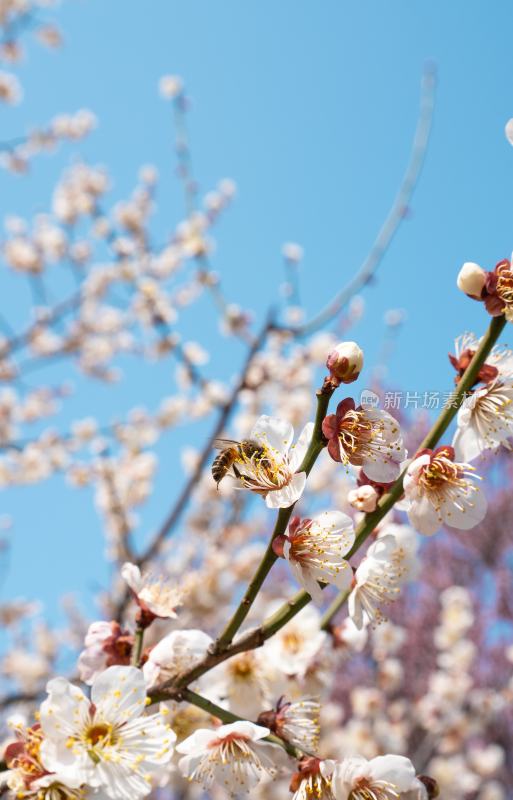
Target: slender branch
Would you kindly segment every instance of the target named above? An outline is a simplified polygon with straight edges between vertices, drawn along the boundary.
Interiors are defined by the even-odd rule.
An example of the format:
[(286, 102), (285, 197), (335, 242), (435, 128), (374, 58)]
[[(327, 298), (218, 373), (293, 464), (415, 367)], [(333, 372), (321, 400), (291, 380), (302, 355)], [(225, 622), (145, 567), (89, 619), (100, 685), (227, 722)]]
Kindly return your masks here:
[[(181, 699), (202, 709), (213, 716), (228, 724), (233, 722), (242, 721), (247, 721), (246, 719), (238, 716), (214, 703), (189, 689), (185, 689), (181, 694)], [(303, 752), (274, 734), (270, 734), (263, 740), (280, 746), (290, 755), (295, 758), (300, 758)]]
[[(214, 653), (222, 651), (231, 643), (246, 617), (264, 581), (277, 559), (273, 549), (273, 542), (276, 537), (285, 533), (289, 521), (295, 504), (279, 510), (273, 532), (263, 557), (243, 597), (230, 621), (216, 641), (212, 650)], [(317, 408), (312, 437), (307, 452), (297, 472), (305, 472), (309, 474), (319, 454), (325, 446), (325, 442), (322, 432), (322, 426), (334, 388), (329, 381), (325, 381), (322, 389), (317, 392)]]
[(144, 634), (145, 628), (139, 624), (136, 628), (135, 633), (133, 650), (132, 654), (131, 661), (132, 666), (139, 667), (141, 663), (142, 651), (143, 653)]
[[(221, 653), (209, 653), (202, 662), (172, 681), (166, 682), (156, 688), (156, 694), (168, 697), (173, 697), (193, 681), (200, 677), (218, 664), (236, 654), (260, 647), (304, 608), (310, 601), (310, 596), (304, 591), (299, 591), (293, 598), (284, 604), (260, 626), (246, 632)], [(418, 449), (432, 448), (447, 429), (457, 412), (467, 392), (474, 383), (479, 371), (497, 340), (505, 325), (505, 317), (497, 317), (492, 320), (488, 329), (458, 385), (454, 395), (454, 402), (444, 410)], [(394, 484), (389, 492), (381, 497), (375, 511), (366, 515), (356, 530), (356, 537), (353, 547), (346, 557), (349, 558), (355, 554), (387, 513), (389, 512), (403, 493), (404, 471)], [(333, 606), (335, 614), (341, 606), (346, 597), (341, 597)], [(331, 620), (326, 614), (323, 622), (326, 627)]]
[(434, 107), (434, 97), (436, 78), (433, 67), (429, 66), (424, 71), (421, 84), (421, 100), (419, 116), (414, 136), (410, 160), (398, 192), (389, 213), (378, 234), (368, 254), (356, 274), (325, 308), (310, 321), (291, 330), (297, 337), (304, 337), (317, 330), (334, 318), (355, 294), (359, 290), (371, 281), (406, 215), (424, 164), (428, 146)]
[(321, 618), (320, 625), (321, 630), (328, 631), (331, 626), (332, 620), (349, 597), (350, 592), (346, 592), (344, 593), (339, 593), (334, 599)]

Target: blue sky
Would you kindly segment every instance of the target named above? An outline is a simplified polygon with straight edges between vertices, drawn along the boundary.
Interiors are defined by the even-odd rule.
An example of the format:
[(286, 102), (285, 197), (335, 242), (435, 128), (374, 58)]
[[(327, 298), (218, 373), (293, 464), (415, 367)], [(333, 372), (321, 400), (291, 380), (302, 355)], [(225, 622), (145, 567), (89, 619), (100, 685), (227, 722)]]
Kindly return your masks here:
[[(366, 316), (353, 333), (365, 350), (369, 365), (377, 355), (386, 309), (404, 308), (408, 319), (390, 363), (389, 383), (408, 389), (449, 390), (453, 378), (446, 358), (454, 336), (469, 328), (482, 332), (487, 323), (482, 307), (459, 294), (454, 283), (461, 262), (474, 259), (489, 268), (512, 251), (510, 186), (513, 178), (513, 150), (504, 138), (503, 127), (513, 112), (512, 5), (471, 0), (432, 1), (260, 0), (161, 0), (108, 3), (103, 0), (67, 0), (55, 14), (66, 39), (64, 48), (55, 54), (33, 44), (19, 72), (25, 88), (25, 101), (18, 109), (0, 109), (2, 136), (7, 139), (59, 112), (89, 107), (99, 116), (99, 128), (78, 150), (91, 163), (107, 164), (113, 180), (113, 199), (129, 193), (141, 164), (156, 163), (162, 172), (156, 233), (170, 230), (183, 215), (183, 202), (175, 179), (170, 108), (158, 97), (157, 82), (165, 72), (183, 75), (193, 105), (189, 120), (196, 177), (205, 192), (227, 175), (237, 181), (238, 197), (217, 228), (214, 266), (220, 271), (228, 296), (262, 315), (270, 300), (276, 299), (283, 276), (280, 251), (283, 241), (297, 241), (306, 249), (300, 277), (309, 312), (314, 313), (349, 278), (364, 257), (391, 204), (407, 162), (418, 111), (420, 76), (427, 59), (436, 63), (439, 76), (433, 134), (425, 168), (414, 199), (412, 212), (387, 254), (374, 285), (365, 291)], [(15, 517), (9, 568), (0, 596), (41, 596), (54, 616), (59, 592), (74, 590), (85, 599), (106, 577), (101, 561), (101, 527), (88, 494), (69, 492), (58, 477), (46, 484), (3, 492), (2, 511)], [(53, 184), (76, 150), (65, 146), (53, 157), (40, 156), (26, 179), (2, 173), (2, 214), (15, 213), (28, 218), (48, 207)], [(79, 383), (80, 392), (70, 405), (70, 417), (83, 416), (93, 407), (102, 419), (136, 403), (154, 407), (171, 386), (168, 373), (130, 371), (127, 394)], [(2, 275), (3, 306), (14, 321), (22, 317), (27, 291)], [(177, 485), (160, 471), (157, 497), (150, 503), (145, 521), (151, 531)], [(228, 346), (210, 368), (228, 376), (236, 369), (243, 353)], [(198, 340), (209, 334), (207, 323), (198, 317), (186, 324)], [(51, 374), (56, 381), (66, 374), (58, 367)], [(177, 464), (164, 452), (164, 467)]]

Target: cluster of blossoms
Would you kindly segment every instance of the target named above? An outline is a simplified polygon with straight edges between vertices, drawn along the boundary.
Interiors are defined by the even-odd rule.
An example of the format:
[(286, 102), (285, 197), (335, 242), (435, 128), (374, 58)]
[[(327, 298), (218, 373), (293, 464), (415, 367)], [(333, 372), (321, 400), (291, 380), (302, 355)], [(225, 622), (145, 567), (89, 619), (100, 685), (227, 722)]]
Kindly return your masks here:
[[(228, 301), (214, 268), (214, 227), (235, 196), (234, 183), (225, 179), (199, 201), (184, 126), (188, 105), (182, 80), (169, 74), (160, 81), (161, 96), (172, 102), (180, 128), (176, 156), (188, 211), (158, 247), (152, 229), (159, 176), (154, 167), (143, 167), (133, 193), (110, 204), (111, 181), (107, 170), (76, 161), (54, 188), (49, 211), (30, 222), (9, 217), (0, 251), (13, 279), (28, 282), (38, 301), (25, 329), (0, 335), (0, 487), (37, 483), (61, 472), (73, 487), (93, 486), (115, 581), (100, 597), (102, 618), (89, 622), (68, 598), (66, 635), (41, 623), (41, 608), (22, 599), (0, 605), (0, 618), (11, 648), (0, 661), (2, 747), (0, 784), (19, 800), (134, 800), (163, 791), (184, 799), (250, 792), (259, 798), (310, 800), (426, 800), (439, 796), (459, 800), (506, 800), (513, 788), (506, 764), (511, 757), (512, 649), (494, 644), (490, 627), (502, 634), (513, 611), (509, 562), (512, 550), (504, 531), (505, 499), (494, 489), (487, 522), (495, 536), (457, 534), (481, 525), (487, 512), (486, 496), (472, 462), (484, 453), (508, 450), (512, 436), (513, 353), (491, 348), (467, 390), (452, 443), (419, 445), (418, 431), (351, 392), (365, 365), (361, 347), (325, 331), (305, 338), (294, 334), (302, 310), (289, 302), (283, 327), (271, 322), (255, 336), (251, 312)], [(68, 384), (27, 389), (24, 381), (30, 370), (68, 359), (87, 382), (120, 383), (128, 357), (168, 368), (172, 359), (176, 391), (156, 401), (154, 412), (137, 406), (110, 423), (87, 416), (72, 423), (65, 432), (43, 426), (48, 418), (65, 413), (74, 388)], [(212, 435), (203, 451), (183, 449), (184, 488), (159, 529), (137, 551), (138, 511), (154, 493), (158, 462), (156, 449), (165, 432), (215, 416)], [(215, 346), (181, 338), (177, 328), (191, 308), (202, 315), (206, 299), (213, 299), (219, 333), (248, 348), (247, 363), (237, 379), (213, 380)], [(94, 115), (84, 111), (60, 117), (3, 153), (3, 164), (22, 172), (32, 155), (65, 139), (79, 142), (95, 125)], [(457, 284), (495, 315), (513, 319), (513, 272), (507, 260), (490, 273), (467, 263)], [(451, 359), (459, 385), (483, 342), (465, 334)], [(67, 271), (79, 287), (56, 305), (48, 302), (57, 270)], [(14, 102), (21, 91), (14, 76), (0, 75), (0, 97)], [(78, 652), (78, 679), (57, 678), (71, 647)], [(304, 255), (300, 246), (290, 242), (282, 250), (287, 269), (294, 271)], [(35, 5), (17, 0), (0, 4), (0, 22)], [(356, 297), (342, 322), (346, 330), (363, 312), (363, 302)], [(319, 370), (329, 370), (319, 391), (316, 422), (309, 422)], [(180, 523), (184, 532), (166, 549), (167, 537)], [(224, 610), (241, 597), (227, 626)], [(275, 511), (275, 531), (268, 537), (269, 511)], [(335, 392), (341, 397), (331, 413), (327, 405)], [(212, 443), (219, 451), (208, 474)], [(221, 438), (229, 423), (237, 439)], [(427, 538), (445, 526), (451, 535)], [(385, 324), (397, 325), (396, 311)]]

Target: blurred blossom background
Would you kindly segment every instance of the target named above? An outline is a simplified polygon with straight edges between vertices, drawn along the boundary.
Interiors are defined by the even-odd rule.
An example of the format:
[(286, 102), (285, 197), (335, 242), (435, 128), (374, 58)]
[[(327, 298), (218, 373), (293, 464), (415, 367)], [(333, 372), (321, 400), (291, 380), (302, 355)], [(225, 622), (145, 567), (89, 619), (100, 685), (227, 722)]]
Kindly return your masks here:
[[(480, 263), (487, 270), (512, 253), (510, 183), (513, 180), (513, 150), (503, 131), (513, 113), (513, 6), (498, 2), (492, 8), (481, 0), (64, 0), (37, 4), (18, 30), (3, 28), (0, 94), (1, 211), (0, 334), (8, 339), (27, 329), (39, 314), (45, 328), (44, 342), (16, 351), (14, 376), (4, 375), (1, 389), (0, 605), (23, 597), (34, 616), (68, 637), (66, 626), (75, 613), (78, 635), (85, 620), (97, 619), (99, 599), (117, 582), (120, 554), (112, 555), (107, 506), (116, 518), (116, 504), (133, 480), (134, 503), (128, 503), (126, 522), (135, 551), (143, 552), (174, 504), (211, 429), (217, 406), (230, 394), (247, 356), (249, 331), (258, 332), (271, 310), (278, 322), (294, 325), (311, 320), (351, 280), (368, 255), (395, 199), (411, 158), (421, 104), (430, 108), (421, 135), (429, 136), (412, 194), (375, 273), (313, 338), (306, 336), (280, 376), (280, 341), (274, 343), (277, 359), (262, 363), (254, 384), (270, 380), (265, 394), (252, 405), (251, 386), (225, 432), (237, 439), (262, 405), (283, 411), (298, 431), (310, 413), (328, 345), (341, 339), (356, 340), (365, 353), (365, 366), (355, 390), (448, 394), (455, 384), (447, 355), (465, 330), (483, 335), (488, 319), (481, 306), (456, 290), (456, 273), (465, 260)], [(512, 466), (505, 458), (483, 461), (491, 487), (488, 528), (485, 523), (469, 534), (441, 534), (425, 562), (434, 568), (418, 591), (415, 615), (398, 603), (395, 622), (419, 637), (403, 660), (409, 692), (424, 693), (429, 678), (419, 675), (419, 663), (468, 634), (472, 645), (446, 657), (441, 668), (449, 673), (456, 661), (464, 671), (481, 645), (488, 655), (476, 666), (475, 681), (487, 689), (511, 674), (512, 611), (510, 533), (513, 510), (503, 486)], [(442, 787), (460, 770), (461, 741), (473, 735), (467, 766), (471, 777), (444, 799), (513, 797), (511, 780), (501, 773), (499, 788), (484, 788), (511, 757), (510, 719), (496, 724), (495, 739), (486, 731), (473, 729), (464, 712), (442, 721), (444, 747), (432, 744), (439, 734), (428, 699), (419, 712), (429, 731), (407, 734), (424, 766), (433, 759)], [(112, 287), (99, 335), (87, 352), (73, 340), (68, 323), (75, 310), (49, 327), (58, 340), (48, 339), (43, 310), (73, 296), (84, 279), (101, 281), (101, 270), (126, 262), (126, 276)], [(346, 714), (352, 703), (356, 716), (375, 715), (371, 685), (377, 680), (383, 692), (398, 690), (395, 659), (381, 667), (380, 642), (373, 644), (377, 666), (358, 660), (361, 694), (352, 697), (346, 674), (340, 679), (340, 706)], [(52, 466), (41, 466), (39, 453), (20, 482), (9, 476), (25, 442), (45, 435), (51, 443), (53, 431), (84, 441), (87, 456), (55, 451)], [(205, 548), (220, 544), (197, 508), (195, 518), (182, 517), (166, 556), (182, 559), (189, 524)], [(413, 450), (440, 407), (398, 409)], [(468, 595), (442, 594), (452, 584), (479, 588), (483, 608), (473, 631)], [(69, 211), (73, 180), (98, 183), (83, 192), (95, 207)], [(374, 725), (356, 722), (343, 735), (359, 740), (363, 749)], [(165, 297), (160, 296), (155, 276), (169, 274), (175, 282)], [(152, 264), (134, 290), (132, 263)], [(66, 646), (56, 662), (72, 670), (74, 656)], [(442, 607), (438, 642), (426, 640)], [(88, 471), (97, 457), (107, 472), (93, 479)], [(342, 503), (349, 488), (343, 481), (332, 490)], [(136, 318), (137, 333), (126, 323), (126, 309)], [(92, 303), (90, 324), (99, 323), (99, 309)], [(32, 130), (34, 153), (23, 150)], [(449, 696), (451, 677), (437, 696)], [(313, 487), (322, 495), (324, 472)], [(258, 506), (259, 534), (266, 518)], [(473, 714), (485, 713), (475, 697)], [(393, 740), (393, 718), (384, 737)], [(85, 179), (80, 164), (95, 170)], [(247, 578), (247, 562), (236, 567)], [(393, 656), (402, 643), (388, 644)], [(400, 697), (393, 711), (400, 719)]]

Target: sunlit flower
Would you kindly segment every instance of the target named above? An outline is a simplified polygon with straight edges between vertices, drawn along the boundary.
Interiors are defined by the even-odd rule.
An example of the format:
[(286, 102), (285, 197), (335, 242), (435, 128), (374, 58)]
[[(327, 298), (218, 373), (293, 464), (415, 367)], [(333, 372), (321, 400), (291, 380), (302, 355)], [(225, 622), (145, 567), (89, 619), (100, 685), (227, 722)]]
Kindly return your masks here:
[(264, 497), (268, 508), (285, 508), (296, 502), (303, 492), (306, 481), (306, 472), (297, 472), (303, 460), (311, 439), (313, 424), (309, 422), (303, 430), (296, 444), (292, 444), (294, 432), (290, 424), (279, 419), (264, 415), (259, 418), (251, 433), (250, 441), (256, 444), (250, 447), (240, 446), (235, 460), (230, 470), (238, 488), (247, 489)]
[(322, 591), (318, 581), (335, 585), (341, 592), (348, 589), (352, 579), (351, 567), (344, 557), (350, 550), (354, 542), (354, 529), (352, 519), (341, 512), (334, 511), (321, 513), (312, 519), (302, 519), (295, 516), (289, 525), (287, 534), (276, 538), (273, 543), (274, 551), (288, 561), (298, 581), (316, 602), (322, 602)]
[(354, 577), (354, 586), (348, 598), (348, 607), (351, 618), (358, 629), (369, 623), (379, 623), (385, 620), (383, 609), (384, 605), (397, 599), (406, 571), (402, 555), (393, 536), (384, 536), (375, 541), (368, 549), (366, 556), (356, 570)]
[(468, 462), (473, 460), (486, 450), (497, 450), (501, 444), (510, 449), (509, 439), (513, 436), (513, 379), (497, 379), (481, 389), (477, 390), (466, 399), (458, 411), (457, 422), (457, 428), (453, 441), (456, 458), (463, 461)]
[(201, 689), (211, 697), (219, 698), (222, 705), (229, 708), (234, 713), (254, 720), (264, 707), (268, 707), (271, 700), (271, 685), (274, 681), (276, 670), (275, 665), (267, 659), (262, 651), (248, 651), (236, 655), (214, 668), (204, 679)]
[(369, 761), (360, 757), (350, 757), (337, 764), (334, 771), (332, 780), (333, 792), (336, 800), (397, 800), (403, 792), (409, 791), (415, 783), (415, 770), (409, 759), (402, 756), (392, 755), (385, 755), (374, 758)]
[(80, 789), (81, 781), (79, 777), (71, 774), (64, 775), (48, 771), (41, 759), (41, 746), (43, 742), (43, 733), (39, 725), (28, 728), (17, 726), (15, 731), (16, 741), (8, 745), (4, 755), (8, 770), (4, 775), (0, 775), (0, 787), (3, 780), (17, 798), (34, 798), (34, 800), (79, 800), (85, 796), (85, 792)]
[(91, 701), (76, 687), (63, 678), (52, 679), (47, 685), (48, 699), (43, 702), (40, 713), (41, 727), (45, 737), (41, 747), (41, 759), (47, 769), (73, 777), (92, 788), (101, 788), (113, 800), (131, 800), (145, 796), (151, 791), (151, 776), (163, 765), (170, 761), (176, 737), (159, 714), (143, 716), (146, 703), (146, 685), (142, 672), (134, 667), (114, 666), (101, 673), (92, 686)]
[(399, 475), (401, 462), (405, 459), (406, 453), (403, 444), (399, 425), (395, 419), (385, 411), (380, 409), (356, 407), (353, 398), (346, 398), (338, 406), (335, 414), (328, 415), (324, 420), (322, 428), (324, 436), (328, 439), (328, 451), (333, 459), (345, 465), (349, 464), (363, 468), (365, 473), (371, 480), (387, 482), (394, 480)]
[(293, 794), (292, 800), (333, 800), (332, 783), (332, 779), (335, 762), (328, 760), (322, 760), (315, 757), (306, 756), (298, 763), (298, 771), (293, 774), (290, 786), (290, 790)]
[(295, 702), (287, 702), (283, 696), (278, 702), (275, 710), (263, 712), (258, 716), (258, 723), (267, 727), (275, 734), (291, 744), (308, 753), (316, 753), (319, 744), (320, 726), (319, 722), (320, 712), (320, 705), (317, 700), (306, 699)]
[(466, 530), (475, 526), (484, 518), (487, 508), (486, 498), (483, 491), (473, 482), (479, 479), (469, 464), (462, 462), (455, 462), (455, 453), (451, 446), (442, 446), (433, 451), (429, 450), (421, 451), (409, 466), (404, 481), (404, 486), (408, 516), (412, 525), (421, 533), (428, 535), (435, 533), (443, 524)]
[(327, 633), (320, 629), (320, 613), (310, 605), (302, 610), (274, 635), (266, 643), (260, 652), (273, 664), (284, 673), (290, 675), (304, 675), (310, 664), (326, 641)]
[(176, 586), (172, 586), (164, 577), (147, 574), (141, 574), (139, 567), (134, 564), (127, 562), (122, 566), (121, 574), (132, 592), (142, 612), (161, 618), (176, 618), (176, 608), (181, 605), (182, 593)]
[(173, 631), (159, 641), (151, 650), (143, 667), (143, 671), (148, 685), (152, 685), (161, 680), (167, 680), (181, 672), (191, 668), (205, 656), (209, 647), (212, 643), (211, 637), (202, 630), (179, 630)]
[(270, 754), (271, 746), (260, 741), (270, 734), (269, 729), (247, 721), (240, 721), (225, 725), (213, 730), (199, 729), (175, 748), (183, 755), (179, 762), (179, 768), (183, 775), (202, 784), (207, 791), (213, 785), (222, 786), (232, 794), (253, 789), (265, 775), (274, 775), (275, 769)]

